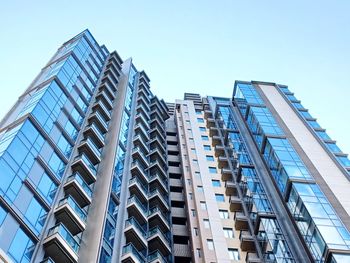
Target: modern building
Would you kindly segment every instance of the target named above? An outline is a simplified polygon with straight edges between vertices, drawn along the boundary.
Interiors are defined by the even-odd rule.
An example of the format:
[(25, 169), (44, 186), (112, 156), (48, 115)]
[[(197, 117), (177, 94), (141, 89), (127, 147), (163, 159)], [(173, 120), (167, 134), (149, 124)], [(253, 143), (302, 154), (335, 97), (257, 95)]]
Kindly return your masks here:
[(118, 53), (98, 44), (89, 31), (85, 30), (62, 45), (0, 123), (0, 262), (43, 263), (106, 263), (111, 262), (170, 263), (204, 262), (212, 263), (251, 262), (300, 262), (337, 263), (350, 262), (350, 181), (350, 161), (286, 86), (273, 83), (236, 81), (232, 98), (202, 97), (198, 94), (185, 93), (184, 98), (167, 104), (152, 93), (149, 78), (145, 72), (137, 70), (131, 59), (122, 60)]

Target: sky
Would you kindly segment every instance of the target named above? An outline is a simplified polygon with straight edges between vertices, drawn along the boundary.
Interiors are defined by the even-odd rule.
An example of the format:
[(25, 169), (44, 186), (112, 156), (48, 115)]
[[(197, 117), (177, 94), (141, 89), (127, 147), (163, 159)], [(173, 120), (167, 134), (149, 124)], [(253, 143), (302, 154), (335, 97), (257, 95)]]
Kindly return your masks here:
[(350, 1), (298, 0), (289, 1), (259, 0), (244, 1), (228, 0), (181, 0), (171, 1), (159, 0), (69, 1), (65, 0), (59, 1), (8, 1), (0, 0), (0, 30), (1, 34), (0, 49), (0, 118), (2, 118), (44, 66), (62, 43), (88, 27), (100, 45), (105, 44), (110, 51), (116, 50), (123, 59), (131, 57), (138, 70), (145, 70), (150, 78), (153, 92), (166, 101), (172, 102), (177, 98), (182, 98), (184, 92), (200, 93), (202, 96), (209, 95), (231, 97), (235, 80), (258, 80), (288, 85), (302, 103), (334, 139), (345, 153), (350, 153), (350, 92), (348, 80), (350, 76)]

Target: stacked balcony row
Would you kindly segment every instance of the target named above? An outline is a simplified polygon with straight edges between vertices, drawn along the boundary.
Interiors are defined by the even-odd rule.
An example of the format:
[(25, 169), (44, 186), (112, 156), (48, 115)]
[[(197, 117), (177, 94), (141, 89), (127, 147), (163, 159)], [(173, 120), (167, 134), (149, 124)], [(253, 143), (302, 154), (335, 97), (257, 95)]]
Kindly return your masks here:
[(78, 255), (82, 234), (86, 227), (86, 223), (89, 205), (92, 203), (93, 187), (97, 179), (98, 166), (101, 161), (102, 150), (105, 145), (105, 135), (108, 131), (108, 126), (111, 119), (111, 114), (113, 107), (114, 100), (116, 99), (118, 79), (120, 75), (121, 64), (112, 53), (108, 61), (98, 90), (96, 91), (95, 100), (91, 107), (91, 113), (87, 119), (85, 127), (82, 132), (82, 138), (77, 147), (78, 154), (73, 161), (71, 166), (72, 174), (67, 178), (63, 187), (65, 196), (58, 204), (54, 211), (56, 222), (57, 224), (48, 231), (48, 234), (43, 243), (45, 251), (45, 255), (49, 258), (44, 262), (78, 262)]

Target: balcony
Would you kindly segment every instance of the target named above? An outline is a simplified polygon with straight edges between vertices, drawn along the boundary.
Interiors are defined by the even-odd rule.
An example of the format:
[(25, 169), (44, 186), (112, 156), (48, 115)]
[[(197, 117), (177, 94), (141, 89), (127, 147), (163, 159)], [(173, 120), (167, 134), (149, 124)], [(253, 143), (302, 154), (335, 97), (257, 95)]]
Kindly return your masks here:
[(170, 253), (171, 253), (170, 241), (169, 237), (160, 230), (160, 228), (156, 227), (151, 229), (150, 230), (148, 236), (148, 247), (150, 251), (159, 249), (158, 250), (164, 255), (168, 255)]
[(230, 196), (233, 195), (237, 195), (237, 186), (235, 182), (231, 181), (225, 181), (225, 191), (226, 195)]
[(245, 261), (248, 263), (261, 263), (265, 262), (261, 260), (256, 253), (248, 253), (247, 252)]
[(136, 124), (134, 128), (135, 132), (140, 133), (142, 133), (143, 137), (147, 138), (148, 140), (149, 136), (149, 135), (146, 129), (140, 124)]
[(135, 195), (142, 201), (146, 202), (147, 200), (148, 194), (148, 190), (146, 185), (142, 183), (138, 177), (134, 177), (129, 180), (129, 190), (131, 195)]
[(162, 133), (165, 133), (164, 122), (162, 122), (157, 118), (153, 118), (155, 119), (151, 119), (149, 122), (151, 128), (153, 129), (157, 127)]
[(152, 171), (155, 170), (159, 171), (159, 175), (160, 173), (166, 180), (167, 176), (167, 173), (164, 167), (165, 167), (160, 164), (158, 160), (157, 160), (150, 162), (150, 165), (148, 169)]
[(228, 169), (228, 158), (225, 156), (219, 156), (218, 159), (218, 165), (219, 169), (220, 169), (227, 167)]
[(206, 121), (207, 119), (206, 126), (209, 130), (210, 128), (211, 127), (215, 127), (216, 126), (215, 121), (213, 118), (207, 118)]
[(132, 155), (133, 159), (137, 161), (141, 161), (146, 168), (148, 165), (148, 160), (145, 155), (143, 151), (140, 147), (134, 147), (132, 150)]
[(222, 145), (221, 138), (220, 136), (215, 135), (213, 136), (212, 137), (212, 146), (214, 147), (218, 145)]
[(132, 243), (135, 247), (138, 250), (142, 250), (146, 248), (147, 246), (147, 241), (146, 224), (145, 226), (141, 226), (135, 219), (131, 217), (132, 218), (127, 219), (125, 223), (125, 227), (124, 231), (126, 240), (126, 243)]
[(210, 127), (209, 131), (209, 135), (212, 137), (213, 136), (218, 136), (219, 135), (218, 128), (214, 127)]
[(148, 258), (148, 263), (167, 263), (170, 261), (168, 260), (157, 250), (158, 251), (155, 251), (149, 254), (147, 260)]
[(131, 169), (130, 169), (132, 176), (137, 176), (142, 179), (145, 183), (148, 183), (148, 173), (138, 161), (133, 161), (131, 164)]
[(147, 152), (148, 150), (148, 145), (144, 138), (144, 137), (139, 134), (135, 135), (133, 139), (133, 144), (134, 142), (135, 147), (142, 147), (144, 152)]
[(248, 230), (248, 220), (246, 216), (241, 212), (236, 212), (234, 217), (235, 221), (235, 229), (238, 230)]
[(89, 118), (90, 122), (90, 124), (93, 120), (97, 126), (98, 126), (99, 130), (103, 132), (104, 133), (108, 131), (108, 123), (106, 122), (98, 111), (95, 111)]
[(115, 92), (108, 83), (104, 83), (100, 86), (100, 90), (103, 91), (103, 90), (107, 92), (105, 93), (108, 94), (109, 98), (112, 100), (116, 99), (115, 98)]
[(146, 263), (146, 259), (145, 258), (132, 244), (133, 243), (129, 243), (129, 244), (123, 247), (122, 252), (121, 262), (126, 263)]
[(149, 181), (150, 187), (155, 188), (161, 189), (163, 193), (164, 192), (168, 192), (167, 183), (167, 181), (157, 173), (155, 174), (154, 174), (149, 177)]
[(63, 199), (60, 200), (57, 207), (56, 207), (54, 211), (56, 218), (57, 222), (62, 222), (73, 235), (75, 235), (85, 230), (86, 224), (85, 226), (87, 216), (86, 212), (76, 203), (72, 197), (68, 196)]
[(72, 174), (74, 175), (69, 176), (64, 186), (65, 193), (72, 196), (81, 207), (83, 207), (90, 204), (91, 202), (92, 195), (92, 191), (90, 187), (89, 186), (80, 175), (79, 173)]
[(222, 168), (221, 171), (221, 175), (222, 175), (221, 177), (223, 181), (227, 181), (232, 180), (233, 176), (232, 178), (232, 170), (229, 168)]
[(91, 184), (95, 182), (96, 180), (97, 169), (91, 162), (87, 156), (83, 153), (79, 156), (77, 156), (72, 164), (72, 169), (80, 174), (86, 182), (87, 184)]
[(150, 129), (149, 128), (148, 120), (145, 115), (140, 112), (136, 114), (135, 119), (136, 123), (141, 123), (146, 129)]
[(224, 146), (220, 145), (216, 145), (214, 148), (216, 157), (225, 155), (225, 150)]
[(151, 150), (158, 149), (159, 149), (162, 154), (166, 154), (166, 152), (165, 143), (161, 143), (157, 138), (157, 137), (153, 138), (150, 138), (149, 142), (150, 148)]
[(83, 140), (78, 147), (78, 149), (79, 153), (80, 153), (84, 152), (94, 165), (99, 164), (97, 163), (101, 162), (101, 151), (98, 147), (92, 140), (90, 137), (87, 137), (87, 139)]
[(149, 200), (149, 207), (158, 206), (164, 209), (162, 210), (164, 211), (169, 209), (168, 201), (168, 197), (160, 192), (158, 189), (154, 189), (148, 194)]
[(149, 153), (148, 156), (150, 156), (151, 160), (152, 161), (157, 160), (157, 159), (161, 161), (161, 162), (164, 166), (167, 165), (166, 156), (167, 155), (164, 155), (160, 152), (158, 148), (154, 148), (156, 149), (152, 149)]
[(242, 211), (242, 202), (240, 198), (236, 196), (230, 196), (229, 200), (230, 206), (230, 211), (233, 212), (238, 212)]
[(157, 226), (160, 227), (163, 232), (166, 232), (170, 230), (169, 223), (169, 216), (168, 216), (162, 212), (162, 211), (159, 207), (155, 206), (156, 207), (152, 207), (149, 211), (148, 219), (149, 227), (152, 228)]
[(145, 223), (147, 222), (148, 211), (147, 206), (142, 203), (136, 196), (130, 196), (127, 202), (127, 209), (129, 217), (133, 217), (137, 219), (139, 223), (140, 222)]
[(84, 135), (87, 137), (91, 137), (94, 141), (95, 144), (100, 148), (104, 146), (105, 145), (104, 140), (105, 139), (103, 134), (102, 133), (93, 121), (84, 131)]
[(111, 118), (111, 114), (109, 110), (110, 109), (107, 109), (104, 103), (100, 100), (98, 101), (94, 104), (92, 108), (93, 108), (94, 111), (99, 111), (102, 117), (107, 121), (109, 121)]
[(210, 110), (204, 110), (204, 117), (207, 118), (212, 118), (212, 111)]
[(50, 257), (56, 262), (65, 263), (77, 263), (78, 259), (79, 243), (69, 231), (65, 228), (63, 224), (58, 224), (49, 230), (47, 237), (43, 241), (43, 246), (45, 250), (45, 254)]
[(158, 125), (154, 125), (149, 131), (149, 134), (152, 135), (154, 134), (159, 136), (159, 137), (163, 138), (164, 142), (166, 138), (166, 136), (163, 130), (161, 129), (159, 129)]
[(96, 100), (99, 99), (103, 100), (105, 102), (106, 108), (107, 106), (110, 111), (113, 107), (113, 103), (105, 92), (106, 91), (102, 91), (96, 96)]
[(254, 239), (251, 234), (247, 231), (241, 231), (240, 234), (239, 238), (241, 243), (240, 248), (241, 246), (242, 251), (251, 252), (255, 252), (256, 250), (255, 246)]

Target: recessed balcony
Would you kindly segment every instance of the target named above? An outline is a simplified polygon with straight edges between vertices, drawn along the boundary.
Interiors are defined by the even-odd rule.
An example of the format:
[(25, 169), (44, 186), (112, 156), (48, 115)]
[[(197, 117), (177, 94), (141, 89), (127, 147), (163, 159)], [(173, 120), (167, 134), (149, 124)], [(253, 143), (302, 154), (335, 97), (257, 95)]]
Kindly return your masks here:
[(108, 124), (101, 115), (98, 111), (95, 111), (89, 118), (91, 124), (92, 121), (96, 122), (94, 123), (100, 128), (98, 129), (104, 133), (108, 131)]
[(79, 173), (76, 173), (70, 176), (69, 176), (64, 186), (65, 193), (72, 196), (81, 207), (83, 207), (90, 204), (91, 203), (92, 195), (92, 191), (88, 184), (86, 183)]
[(207, 118), (212, 118), (213, 116), (212, 115), (212, 111), (210, 110), (204, 110), (204, 117)]
[(147, 206), (142, 203), (136, 196), (130, 196), (127, 202), (127, 209), (129, 217), (133, 217), (137, 219), (139, 223), (140, 222), (145, 223), (147, 222), (148, 211)]
[(151, 161), (158, 160), (160, 160), (163, 166), (167, 165), (166, 156), (167, 155), (164, 155), (160, 152), (158, 148), (156, 148), (152, 149), (149, 153), (148, 156), (150, 156)]
[(245, 262), (250, 263), (263, 263), (264, 261), (260, 259), (256, 253), (254, 253), (248, 252), (246, 255), (246, 257)]
[(146, 248), (147, 246), (147, 235), (146, 230), (147, 226), (146, 225), (142, 226), (135, 220), (135, 218), (130, 217), (132, 218), (127, 219), (125, 223), (125, 227), (124, 231), (127, 244), (129, 242), (133, 244), (137, 250), (142, 250)]
[(170, 252), (171, 254), (170, 240), (168, 236), (162, 232), (160, 228), (156, 227), (150, 230), (149, 229), (148, 238), (148, 247), (150, 251), (159, 249), (158, 250), (164, 255), (168, 255)]
[(236, 196), (230, 196), (229, 199), (230, 207), (230, 211), (233, 212), (238, 212), (242, 211), (242, 202), (240, 198)]
[(156, 149), (158, 148), (162, 154), (166, 154), (166, 152), (165, 143), (161, 143), (157, 138), (150, 138), (149, 143), (150, 146), (150, 150)]
[(142, 201), (147, 202), (148, 192), (147, 186), (138, 179), (138, 177), (134, 177), (129, 180), (129, 190), (131, 195), (135, 195)]
[(99, 164), (97, 163), (101, 162), (101, 151), (98, 147), (93, 141), (90, 137), (88, 137), (82, 141), (78, 147), (79, 153), (83, 153), (84, 152), (94, 165)]
[(225, 155), (225, 150), (224, 146), (220, 145), (216, 145), (214, 148), (216, 157)]
[(97, 169), (95, 166), (83, 152), (81, 155), (77, 156), (72, 164), (72, 169), (80, 174), (86, 182), (87, 184), (91, 184), (95, 182), (96, 180)]
[(241, 231), (240, 234), (239, 238), (241, 243), (240, 246), (243, 252), (244, 251), (251, 252), (255, 252), (256, 250), (256, 249), (253, 236), (247, 231)]
[(84, 135), (87, 137), (91, 137), (94, 141), (95, 144), (100, 148), (104, 146), (105, 145), (104, 141), (105, 139), (103, 134), (102, 133), (93, 121), (90, 125), (88, 125), (84, 131)]
[(140, 253), (133, 245), (134, 244), (130, 243), (129, 244), (123, 247), (122, 252), (121, 262), (126, 263), (146, 263), (146, 261), (145, 256)]
[(169, 216), (166, 215), (159, 207), (155, 206), (156, 207), (152, 207), (149, 211), (148, 219), (149, 227), (152, 228), (157, 226), (160, 227), (163, 232), (166, 232), (170, 230), (169, 223)]
[(56, 207), (54, 211), (57, 222), (62, 222), (73, 235), (75, 235), (85, 230), (86, 224), (87, 213), (78, 205), (72, 197), (68, 196), (60, 200), (57, 207)]
[(55, 262), (66, 263), (74, 263), (78, 262), (79, 243), (75, 237), (71, 234), (63, 224), (58, 224), (49, 230), (47, 237), (43, 241), (43, 245), (45, 252), (47, 256), (52, 258)]
[(234, 217), (235, 221), (235, 229), (238, 230), (248, 230), (248, 220), (246, 216), (241, 212), (236, 212)]

